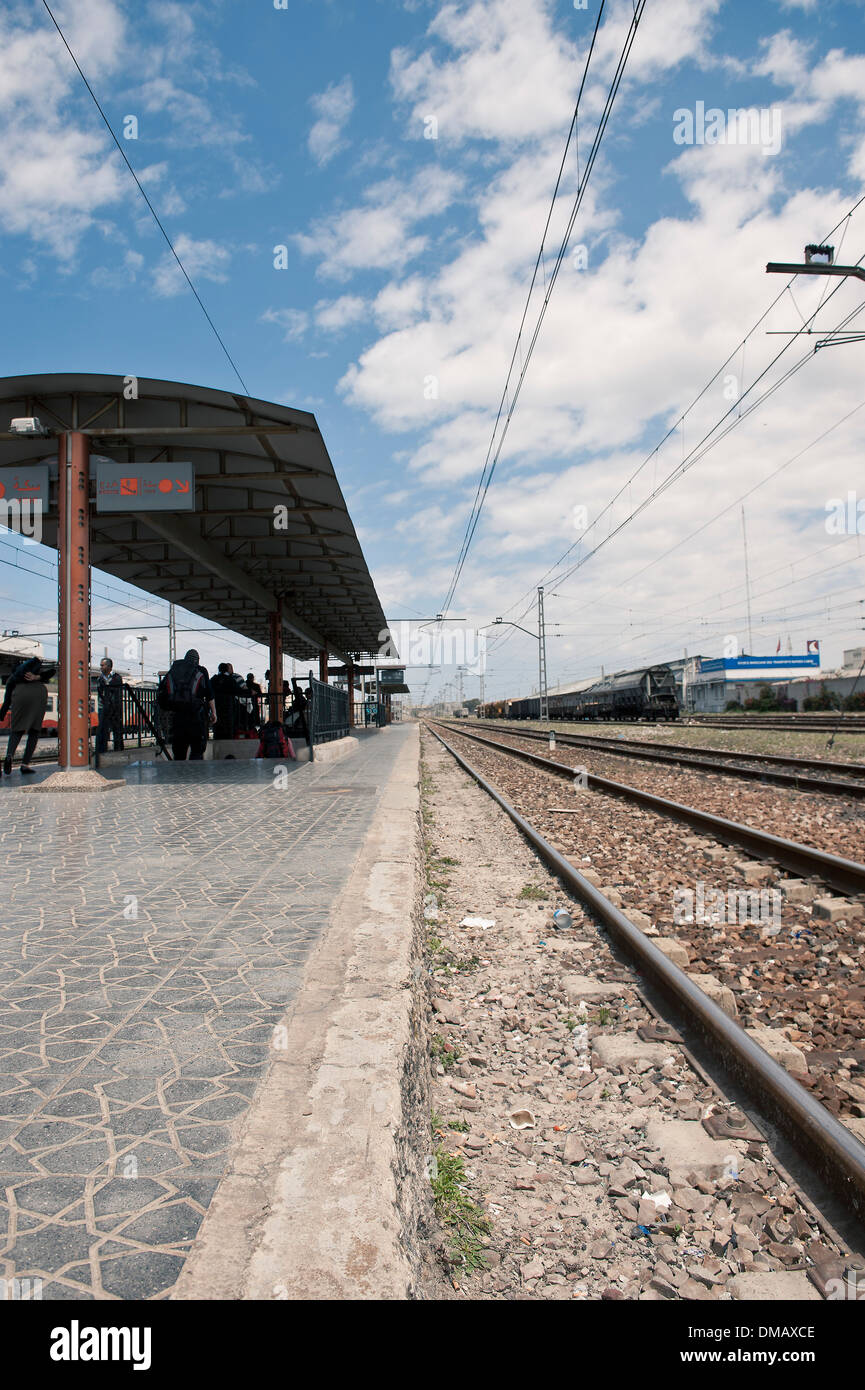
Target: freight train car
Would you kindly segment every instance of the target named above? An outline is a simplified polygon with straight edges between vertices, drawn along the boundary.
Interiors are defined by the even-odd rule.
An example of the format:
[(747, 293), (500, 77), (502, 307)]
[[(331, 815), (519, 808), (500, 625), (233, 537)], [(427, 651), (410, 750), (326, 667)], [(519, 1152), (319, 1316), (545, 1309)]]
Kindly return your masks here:
[(679, 717), (674, 674), (668, 665), (659, 665), (641, 670), (610, 676), (590, 688), (581, 698), (583, 712), (576, 717), (606, 720), (671, 720)]
[[(667, 721), (678, 718), (675, 677), (669, 666), (662, 664), (609, 676), (584, 688), (550, 694), (548, 698), (549, 719), (554, 720), (627, 720)], [(507, 701), (508, 717), (518, 720), (538, 720), (540, 716), (540, 700), (538, 696)]]

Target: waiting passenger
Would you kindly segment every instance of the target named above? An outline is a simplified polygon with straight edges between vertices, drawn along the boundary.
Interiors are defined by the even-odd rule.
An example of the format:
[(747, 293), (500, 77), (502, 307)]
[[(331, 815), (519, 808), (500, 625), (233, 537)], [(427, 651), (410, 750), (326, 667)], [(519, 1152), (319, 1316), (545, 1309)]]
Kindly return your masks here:
[(4, 719), (11, 709), (10, 729), (3, 770), (8, 777), (12, 772), (12, 760), (22, 736), (26, 733), (27, 737), (20, 772), (25, 775), (36, 772), (30, 764), (40, 736), (48, 700), (46, 682), (53, 678), (56, 668), (43, 664), (41, 658), (33, 657), (19, 664), (10, 676), (0, 711), (0, 720)]
[(263, 693), (261, 685), (255, 682), (254, 673), (249, 672), (246, 678), (246, 686), (252, 698), (253, 706), (253, 719), (256, 726), (260, 723), (263, 717), (262, 706), (262, 699)]
[(97, 691), (99, 715), (96, 742), (96, 751), (101, 754), (107, 750), (109, 731), (112, 735), (114, 751), (122, 751), (124, 746), (123, 739), (122, 698), (123, 681), (119, 673), (113, 671), (113, 661), (105, 656), (100, 663), (100, 675), (97, 679)]
[(231, 663), (221, 662), (217, 674), (211, 682), (215, 704), (216, 720), (214, 727), (214, 737), (218, 739), (232, 739), (236, 735), (238, 723), (238, 703), (235, 697), (238, 692), (238, 687)]
[(175, 661), (160, 683), (157, 697), (160, 708), (172, 713), (172, 752), (175, 760), (202, 760), (208, 739), (208, 724), (216, 722), (216, 711), (212, 687), (207, 669), (200, 665), (199, 653), (191, 648), (181, 660)]

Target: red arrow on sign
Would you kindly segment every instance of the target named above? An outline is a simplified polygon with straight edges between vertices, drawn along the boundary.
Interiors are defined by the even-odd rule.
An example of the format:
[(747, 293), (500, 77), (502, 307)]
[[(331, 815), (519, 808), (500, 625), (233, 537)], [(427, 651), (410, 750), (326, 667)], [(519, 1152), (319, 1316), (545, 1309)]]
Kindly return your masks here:
[(190, 489), (189, 481), (185, 482), (176, 479), (176, 488), (179, 493), (188, 493)]

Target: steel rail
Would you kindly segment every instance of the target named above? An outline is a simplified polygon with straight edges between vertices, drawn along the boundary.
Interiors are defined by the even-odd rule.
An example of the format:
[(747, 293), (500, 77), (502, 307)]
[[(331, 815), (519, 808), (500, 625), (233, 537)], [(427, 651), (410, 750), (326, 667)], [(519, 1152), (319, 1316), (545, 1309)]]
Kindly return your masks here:
[(755, 1100), (759, 1111), (778, 1125), (806, 1157), (824, 1181), (865, 1223), (865, 1146), (759, 1046), (742, 1027), (722, 1011), (681, 969), (672, 963), (629, 919), (571, 865), (469, 762), (429, 724), (430, 731), (480, 787), (496, 801), (561, 881), (596, 914), (647, 975), (685, 1014), (691, 1027), (711, 1046), (720, 1047), (724, 1064)]
[[(815, 876), (842, 893), (865, 893), (865, 864), (791, 841), (715, 815), (591, 773), (585, 773), (585, 783), (589, 788), (636, 802), (669, 818), (680, 820), (698, 829), (706, 831), (724, 843), (738, 846), (755, 857), (773, 860), (793, 873), (805, 877)], [(453, 729), (464, 737), (534, 765), (554, 775), (573, 781), (575, 769), (522, 749), (500, 743), (466, 731)]]
[[(584, 747), (605, 753), (691, 767), (697, 770), (790, 787), (794, 789), (865, 799), (865, 780), (858, 782), (827, 778), (816, 778), (809, 775), (770, 767), (765, 769), (742, 766), (734, 761), (738, 758), (748, 760), (751, 754), (711, 750), (712, 756), (707, 756), (705, 751), (681, 745), (657, 744), (646, 741), (610, 739), (555, 731), (555, 738), (564, 746)], [(549, 734), (535, 730), (522, 730), (496, 725), (496, 731), (514, 736), (546, 741)], [(778, 755), (758, 755), (761, 761), (777, 758), (778, 763), (790, 764)], [(860, 776), (865, 779), (865, 765), (845, 764), (845, 768), (856, 768)], [(471, 720), (470, 727), (483, 728), (481, 724)], [(827, 767), (814, 760), (813, 765)]]
[(865, 719), (861, 716), (850, 716), (840, 721), (825, 716), (797, 715), (777, 715), (707, 716), (688, 714), (686, 719), (697, 727), (754, 728), (781, 728), (803, 732), (823, 732), (836, 730), (843, 733), (865, 734)]

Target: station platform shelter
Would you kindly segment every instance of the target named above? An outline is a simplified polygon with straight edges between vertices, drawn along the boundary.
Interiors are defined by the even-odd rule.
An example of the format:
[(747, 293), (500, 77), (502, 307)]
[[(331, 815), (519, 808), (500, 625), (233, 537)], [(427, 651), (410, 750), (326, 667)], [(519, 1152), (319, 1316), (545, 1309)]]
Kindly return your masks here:
[[(272, 714), (281, 709), (284, 656), (317, 670), (321, 685), (332, 683), (334, 659), (342, 664), (346, 726), (352, 724), (357, 659), (380, 648), (387, 625), (328, 452), (313, 414), (208, 388), (126, 377), (68, 374), (0, 379), (0, 519), (58, 549), (60, 771), (45, 787), (106, 787), (90, 766), (90, 572), (94, 567), (270, 648)], [(330, 725), (340, 701), (326, 700)]]
[[(88, 759), (90, 565), (269, 646), (274, 673), (287, 653), (318, 668), (318, 683), (350, 708), (354, 666), (377, 649), (384, 616), (317, 423), (304, 412), (207, 389), (140, 379), (131, 398), (122, 378), (69, 375), (0, 381), (0, 479), (6, 496), (41, 500), (42, 542), (58, 547), (60, 578), (60, 767), (0, 783), (0, 864), (5, 910), (0, 932), (0, 1294), (49, 1300), (242, 1297), (236, 1214), (242, 1204), (247, 1234), (273, 1207), (259, 1195), (286, 1165), (312, 1173), (280, 1230), (287, 1241), (280, 1279), (308, 1280), (321, 1262), (314, 1243), (328, 1234), (330, 1269), (342, 1241), (364, 1240), (372, 1288), (385, 1288), (397, 1255), (383, 1244), (381, 1206), (394, 1164), (381, 1147), (382, 1107), (398, 1110), (397, 1060), (417, 868), (417, 725), (371, 726), (315, 746), (316, 759), (176, 762), (157, 757), (93, 769)], [(378, 1038), (349, 1103), (338, 1091), (350, 1074), (339, 1048), (366, 1056)], [(337, 1259), (348, 1287), (366, 1297), (351, 1249)], [(333, 1126), (333, 1115), (357, 1112), (357, 1123)], [(351, 1173), (348, 1219), (340, 1184)], [(265, 1134), (249, 1158), (249, 1134)], [(272, 1279), (261, 1297), (280, 1297)], [(248, 1164), (260, 1169), (250, 1189)]]

